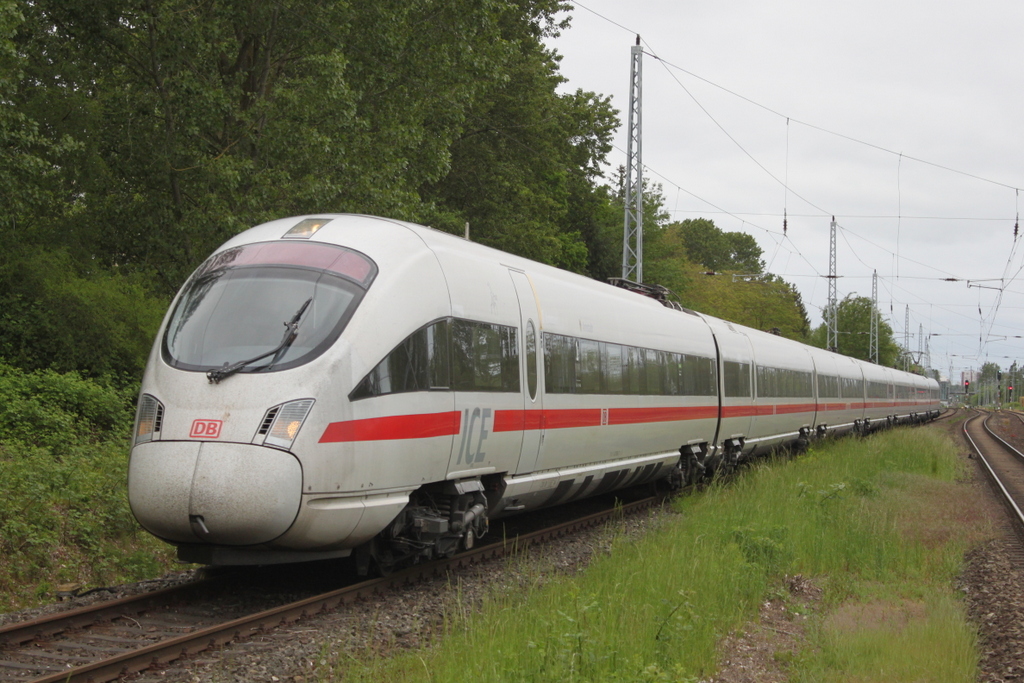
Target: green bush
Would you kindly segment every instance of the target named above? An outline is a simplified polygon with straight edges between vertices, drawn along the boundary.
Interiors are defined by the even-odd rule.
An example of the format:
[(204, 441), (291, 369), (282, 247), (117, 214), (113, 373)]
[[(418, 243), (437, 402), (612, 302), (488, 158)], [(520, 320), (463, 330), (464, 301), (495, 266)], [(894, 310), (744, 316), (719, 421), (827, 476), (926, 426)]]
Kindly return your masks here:
[(46, 251), (24, 248), (0, 263), (0, 356), (13, 365), (27, 369), (52, 368), (62, 372), (75, 371), (94, 377), (138, 378), (144, 368), (154, 336), (167, 306), (166, 300), (151, 295), (140, 279), (95, 267), (87, 271), (65, 251)]
[(165, 569), (170, 559), (165, 546), (145, 533), (140, 533), (129, 508), (126, 495), (127, 461), (133, 417), (131, 391), (107, 386), (73, 373), (62, 374), (48, 370), (25, 372), (0, 362), (0, 610), (49, 599), (52, 587), (63, 583), (104, 584), (150, 577)]
[(112, 432), (122, 436), (131, 430), (135, 388), (124, 389), (113, 387), (79, 376), (76, 372), (60, 373), (50, 370), (27, 372), (0, 362), (0, 443), (15, 442), (46, 448), (55, 456), (62, 455), (77, 445), (107, 439)]

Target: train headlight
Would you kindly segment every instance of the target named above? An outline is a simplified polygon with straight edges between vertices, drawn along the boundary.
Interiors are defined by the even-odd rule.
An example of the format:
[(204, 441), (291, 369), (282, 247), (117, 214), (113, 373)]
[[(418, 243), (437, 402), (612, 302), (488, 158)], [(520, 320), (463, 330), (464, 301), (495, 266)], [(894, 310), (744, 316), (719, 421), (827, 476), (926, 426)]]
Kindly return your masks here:
[(260, 431), (265, 434), (264, 445), (285, 449), (289, 449), (302, 426), (314, 403), (314, 399), (302, 399), (283, 404), (270, 409), (266, 415)]
[(137, 412), (134, 444), (138, 444), (161, 438), (160, 437), (164, 412), (164, 405), (154, 397), (148, 394), (142, 394), (139, 400)]

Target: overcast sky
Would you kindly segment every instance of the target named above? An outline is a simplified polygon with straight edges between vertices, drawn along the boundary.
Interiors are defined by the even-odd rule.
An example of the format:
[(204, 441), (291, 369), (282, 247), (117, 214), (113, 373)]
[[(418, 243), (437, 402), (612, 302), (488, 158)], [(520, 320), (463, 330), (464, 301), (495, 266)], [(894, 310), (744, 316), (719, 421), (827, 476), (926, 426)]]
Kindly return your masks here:
[[(906, 306), (910, 305), (910, 350), (917, 352), (919, 325), (929, 339), (932, 366), (959, 382), (959, 372), (992, 360), (1006, 369), (1015, 359), (1024, 364), (1024, 313), (1024, 228), (1016, 244), (1012, 236), (1024, 183), (1024, 6), (1020, 0), (945, 1), (877, 0), (844, 3), (804, 0), (689, 2), (666, 0), (584, 0), (571, 11), (571, 26), (550, 43), (561, 56), (567, 90), (581, 89), (609, 95), (625, 122), (629, 93), (630, 50), (638, 33), (643, 41), (643, 159), (646, 179), (662, 184), (666, 207), (675, 219), (710, 217), (722, 230), (749, 232), (762, 247), (768, 268), (800, 289), (813, 325), (819, 324), (828, 293), (829, 222), (836, 216), (839, 299), (851, 293), (871, 297), (871, 271), (879, 275), (879, 307), (902, 344)], [(615, 167), (625, 164), (625, 130), (620, 130), (609, 162)], [(782, 236), (783, 210), (788, 214), (788, 235)]]

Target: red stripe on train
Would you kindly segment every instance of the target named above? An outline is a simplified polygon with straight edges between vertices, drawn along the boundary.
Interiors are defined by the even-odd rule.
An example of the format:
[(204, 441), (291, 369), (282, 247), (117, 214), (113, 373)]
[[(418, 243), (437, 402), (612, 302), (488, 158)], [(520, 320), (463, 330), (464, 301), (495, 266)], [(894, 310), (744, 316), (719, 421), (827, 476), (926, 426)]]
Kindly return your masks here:
[[(693, 407), (609, 408), (602, 422), (602, 409), (510, 410), (495, 410), (493, 432), (528, 431), (542, 429), (557, 429), (602, 426), (602, 424), (621, 425), (706, 419), (715, 419), (718, 415), (718, 406), (697, 406)], [(459, 410), (428, 414), (391, 416), (330, 423), (318, 442), (323, 443), (410, 439), (457, 435), (460, 431), (462, 414)], [(809, 404), (753, 405), (723, 406), (722, 418), (760, 416), (812, 412), (816, 409), (835, 410), (866, 407), (872, 404)]]
[[(602, 409), (551, 409), (549, 410), (499, 410), (495, 412), (494, 432), (523, 431), (542, 429), (557, 429), (602, 426)], [(690, 407), (622, 408), (612, 408), (607, 410), (606, 425), (621, 425), (717, 418), (717, 406)]]
[(609, 409), (608, 424), (632, 424), (703, 419), (714, 419), (718, 417), (718, 406), (696, 406), (691, 407), (639, 408), (629, 408)]
[(457, 435), (461, 425), (461, 411), (445, 412), (428, 414), (391, 416), (332, 423), (328, 425), (319, 441), (321, 443), (410, 439)]

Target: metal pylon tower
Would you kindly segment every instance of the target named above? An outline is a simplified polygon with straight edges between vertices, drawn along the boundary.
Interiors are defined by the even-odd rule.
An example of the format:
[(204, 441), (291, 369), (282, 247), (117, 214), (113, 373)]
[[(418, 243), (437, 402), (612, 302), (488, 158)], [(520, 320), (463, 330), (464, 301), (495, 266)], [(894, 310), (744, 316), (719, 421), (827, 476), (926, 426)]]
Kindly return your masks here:
[(834, 215), (830, 225), (830, 240), (828, 301), (826, 311), (827, 341), (826, 348), (834, 352), (838, 352), (838, 314), (836, 260), (836, 223)]
[(906, 306), (904, 333), (904, 371), (909, 371), (911, 358), (910, 359), (909, 334), (909, 305)]
[(918, 365), (925, 369), (925, 323), (918, 323)]
[(877, 271), (878, 270), (874, 270), (872, 280), (872, 305), (870, 323), (870, 361), (876, 364), (879, 364), (879, 336), (878, 313)]
[(643, 282), (642, 261), (643, 180), (642, 175), (642, 127), (641, 123), (642, 103), (642, 49), (638, 35), (636, 43), (631, 49), (630, 99), (627, 126), (628, 135), (626, 173), (624, 179), (624, 217), (622, 279)]

